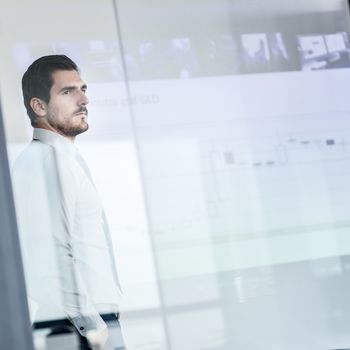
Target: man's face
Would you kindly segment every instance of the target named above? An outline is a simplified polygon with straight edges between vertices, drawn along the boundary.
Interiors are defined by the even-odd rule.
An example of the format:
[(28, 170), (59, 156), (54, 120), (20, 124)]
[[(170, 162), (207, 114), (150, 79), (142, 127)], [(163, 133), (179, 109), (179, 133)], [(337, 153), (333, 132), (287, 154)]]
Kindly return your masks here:
[(47, 106), (47, 121), (53, 130), (64, 136), (73, 138), (77, 135), (86, 131), (89, 127), (87, 120), (88, 116), (88, 111), (86, 107), (89, 101), (86, 95), (87, 86), (81, 79), (79, 73), (74, 70), (60, 70), (52, 73), (53, 83), (50, 92), (50, 100)]

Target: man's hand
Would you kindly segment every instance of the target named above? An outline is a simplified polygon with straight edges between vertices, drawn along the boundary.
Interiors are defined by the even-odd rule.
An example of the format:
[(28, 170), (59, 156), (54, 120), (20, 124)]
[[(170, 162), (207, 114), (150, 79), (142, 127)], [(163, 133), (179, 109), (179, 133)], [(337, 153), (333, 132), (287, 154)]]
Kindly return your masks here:
[(88, 341), (94, 349), (98, 350), (102, 350), (104, 347), (107, 341), (108, 337), (108, 329), (107, 327), (102, 330), (91, 330), (87, 332), (87, 339)]

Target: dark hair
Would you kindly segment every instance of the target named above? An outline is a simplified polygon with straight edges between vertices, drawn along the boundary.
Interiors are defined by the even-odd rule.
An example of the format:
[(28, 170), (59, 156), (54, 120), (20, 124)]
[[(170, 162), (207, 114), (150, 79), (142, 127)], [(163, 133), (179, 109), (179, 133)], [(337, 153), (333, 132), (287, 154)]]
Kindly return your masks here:
[(56, 71), (61, 70), (74, 70), (79, 71), (78, 67), (71, 59), (64, 55), (50, 55), (41, 57), (32, 63), (24, 74), (22, 80), (22, 88), (24, 103), (25, 106), (32, 125), (35, 126), (37, 117), (30, 105), (30, 102), (33, 97), (36, 97), (49, 104), (50, 96), (50, 92), (53, 82), (52, 74)]

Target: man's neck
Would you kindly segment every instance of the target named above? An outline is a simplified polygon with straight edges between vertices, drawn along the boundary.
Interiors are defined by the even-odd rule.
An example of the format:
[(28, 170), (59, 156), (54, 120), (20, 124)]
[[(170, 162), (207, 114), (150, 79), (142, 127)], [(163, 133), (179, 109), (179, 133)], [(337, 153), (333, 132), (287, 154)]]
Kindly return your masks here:
[(63, 133), (59, 130), (56, 129), (50, 125), (46, 124), (35, 125), (36, 128), (45, 129), (60, 135), (64, 137), (73, 143), (75, 142), (75, 136), (69, 136)]

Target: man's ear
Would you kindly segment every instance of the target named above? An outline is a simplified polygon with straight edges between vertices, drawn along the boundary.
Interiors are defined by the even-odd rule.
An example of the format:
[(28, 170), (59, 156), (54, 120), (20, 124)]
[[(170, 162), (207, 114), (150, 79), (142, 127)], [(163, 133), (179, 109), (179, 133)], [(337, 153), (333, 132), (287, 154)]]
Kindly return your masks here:
[(37, 97), (33, 97), (30, 101), (30, 105), (36, 115), (40, 117), (44, 117), (47, 113), (47, 105), (45, 102), (38, 98)]

